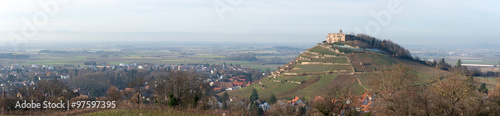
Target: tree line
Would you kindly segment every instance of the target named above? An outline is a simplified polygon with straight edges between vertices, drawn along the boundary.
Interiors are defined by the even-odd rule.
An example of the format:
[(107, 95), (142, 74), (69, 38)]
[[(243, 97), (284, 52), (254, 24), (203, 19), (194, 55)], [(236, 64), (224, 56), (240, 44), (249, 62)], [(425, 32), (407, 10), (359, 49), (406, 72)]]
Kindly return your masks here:
[(346, 35), (346, 40), (350, 40), (354, 41), (355, 46), (358, 46), (362, 48), (376, 48), (386, 52), (394, 57), (406, 59), (413, 59), (413, 58), (408, 50), (402, 47), (398, 44), (393, 42), (390, 40), (383, 40), (363, 34), (358, 34), (354, 36), (352, 35)]

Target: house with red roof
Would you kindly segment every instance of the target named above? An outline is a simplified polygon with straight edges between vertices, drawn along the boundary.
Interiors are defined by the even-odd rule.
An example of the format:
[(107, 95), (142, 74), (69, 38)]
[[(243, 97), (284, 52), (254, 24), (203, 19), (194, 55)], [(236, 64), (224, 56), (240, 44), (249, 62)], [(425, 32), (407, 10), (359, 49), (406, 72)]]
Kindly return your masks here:
[(373, 104), (372, 106), (373, 100), (373, 96), (375, 95), (369, 92), (365, 92), (364, 94), (359, 96), (355, 96), (354, 106), (355, 106), (357, 111), (360, 111), (369, 112), (371, 108), (372, 110)]
[(300, 99), (297, 95), (295, 98), (290, 101), (286, 102), (289, 104), (293, 106), (301, 104), (303, 104), (302, 100), (300, 100)]
[(232, 83), (236, 86), (244, 87), (242, 86), (246, 85), (246, 82), (244, 81), (235, 81)]
[(233, 83), (231, 82), (214, 82), (212, 86), (213, 86), (215, 91), (217, 91), (216, 89), (220, 90), (219, 91), (223, 90), (227, 90), (228, 88), (232, 88), (229, 90), (233, 90), (233, 88), (235, 88)]
[(249, 78), (243, 75), (239, 75), (241, 76), (236, 76), (229, 79), (234, 82), (235, 81), (243, 81), (244, 82), (249, 80)]

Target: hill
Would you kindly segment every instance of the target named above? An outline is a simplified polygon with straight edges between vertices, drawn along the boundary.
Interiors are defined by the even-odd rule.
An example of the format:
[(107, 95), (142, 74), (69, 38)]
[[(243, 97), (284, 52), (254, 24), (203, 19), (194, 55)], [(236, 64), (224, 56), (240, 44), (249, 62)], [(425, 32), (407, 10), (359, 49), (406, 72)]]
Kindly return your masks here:
[(269, 78), (264, 78), (249, 86), (238, 90), (227, 92), (231, 96), (236, 96), (242, 98), (249, 98), (252, 89), (256, 88), (261, 99), (266, 99), (274, 93), (277, 98), (286, 99), (291, 99), (296, 96), (303, 98), (308, 100), (317, 96), (321, 96), (325, 95), (333, 88), (339, 86), (347, 87), (353, 90), (354, 94), (361, 94), (366, 91), (370, 91), (371, 87), (366, 85), (370, 80), (370, 78), (376, 78), (375, 75), (381, 71), (385, 70), (395, 64), (403, 64), (416, 70), (419, 77), (419, 82), (423, 82), (427, 79), (442, 76), (451, 75), (449, 72), (430, 67), (413, 60), (411, 56), (407, 50), (392, 42), (387, 40), (380, 40), (364, 35), (359, 36), (347, 35), (348, 40), (331, 43), (326, 42), (320, 43), (313, 47), (303, 52), (292, 61), (276, 70)]

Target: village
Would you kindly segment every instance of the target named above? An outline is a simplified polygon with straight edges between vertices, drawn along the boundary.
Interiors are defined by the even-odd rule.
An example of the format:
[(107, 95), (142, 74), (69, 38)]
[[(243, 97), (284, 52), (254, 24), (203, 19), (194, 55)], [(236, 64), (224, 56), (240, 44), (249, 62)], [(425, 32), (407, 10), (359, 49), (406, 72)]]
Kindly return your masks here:
[[(38, 81), (45, 80), (59, 80), (68, 83), (83, 72), (104, 71), (108, 70), (111, 71), (129, 71), (133, 70), (140, 71), (149, 71), (163, 69), (169, 69), (185, 71), (194, 71), (204, 75), (208, 78), (203, 81), (211, 84), (209, 85), (214, 87), (215, 92), (232, 91), (249, 85), (253, 83), (251, 77), (258, 79), (265, 76), (266, 74), (260, 70), (256, 69), (250, 69), (252, 74), (249, 73), (249, 68), (244, 68), (239, 65), (227, 64), (185, 64), (177, 64), (169, 65), (171, 64), (162, 65), (145, 63), (141, 64), (135, 63), (127, 64), (121, 63), (118, 65), (94, 65), (89, 65), (72, 67), (41, 65), (33, 64), (29, 66), (23, 65), (12, 65), (8, 66), (0, 65), (0, 81), (2, 93), (2, 96), (10, 96), (19, 94), (16, 89), (20, 87), (27, 87), (36, 85)], [(83, 95), (90, 96), (90, 90), (83, 90), (79, 87), (73, 85), (69, 85), (73, 92)], [(146, 81), (144, 85), (141, 89), (145, 89), (145, 92), (149, 87)], [(121, 91), (131, 90), (132, 88), (123, 87)]]

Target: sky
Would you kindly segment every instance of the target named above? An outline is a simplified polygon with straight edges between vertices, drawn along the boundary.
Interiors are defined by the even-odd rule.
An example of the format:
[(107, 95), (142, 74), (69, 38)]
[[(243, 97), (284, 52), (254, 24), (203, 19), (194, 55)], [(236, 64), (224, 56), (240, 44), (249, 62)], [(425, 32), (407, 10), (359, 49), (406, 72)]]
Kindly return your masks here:
[[(496, 0), (377, 0), (370, 1), (356, 0), (258, 0), (102, 0), (3, 0), (0, 3), (0, 42), (6, 44), (28, 43), (38, 41), (212, 41), (249, 42), (293, 42), (316, 43), (325, 40), (327, 33), (335, 33), (341, 29), (346, 33), (364, 33), (382, 39), (388, 39), (401, 44), (423, 45), (438, 44), (500, 43), (500, 39), (498, 35), (500, 24), (500, 1)], [(27, 28), (30, 23), (35, 29)], [(8, 36), (13, 34), (18, 36)]]

